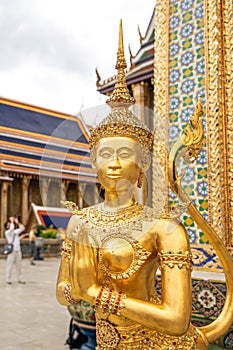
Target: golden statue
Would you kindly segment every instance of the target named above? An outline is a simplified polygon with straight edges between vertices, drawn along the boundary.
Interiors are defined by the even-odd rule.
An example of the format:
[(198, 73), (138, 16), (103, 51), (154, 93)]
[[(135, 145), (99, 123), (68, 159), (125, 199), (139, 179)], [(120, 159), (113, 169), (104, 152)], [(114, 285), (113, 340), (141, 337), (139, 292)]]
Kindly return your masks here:
[[(140, 188), (144, 173), (150, 165), (150, 152), (153, 140), (153, 134), (128, 108), (134, 104), (134, 100), (130, 95), (126, 85), (125, 71), (126, 65), (123, 48), (122, 22), (120, 25), (119, 43), (116, 67), (118, 71), (116, 84), (112, 95), (107, 102), (111, 108), (111, 113), (92, 131), (90, 139), (91, 161), (97, 172), (99, 181), (105, 190), (105, 199), (102, 203), (80, 210), (71, 202), (65, 203), (73, 215), (68, 223), (66, 239), (63, 244), (61, 263), (57, 283), (57, 299), (63, 306), (76, 305), (81, 299), (95, 305), (96, 315), (97, 350), (166, 349), (196, 349), (201, 350), (208, 349), (208, 342), (219, 337), (231, 324), (233, 316), (232, 305), (232, 281), (233, 271), (232, 264), (222, 243), (208, 227), (207, 234), (212, 237), (220, 253), (225, 270), (227, 269), (229, 289), (225, 305), (219, 319), (206, 327), (198, 328), (191, 324), (192, 287), (191, 282), (192, 260), (188, 236), (184, 226), (175, 219), (165, 215), (161, 216), (160, 210), (156, 210), (137, 203), (134, 198), (134, 186), (136, 182)], [(186, 200), (186, 195), (182, 191), (174, 164), (181, 149), (188, 149), (188, 155), (195, 158), (203, 140), (201, 125), (198, 120), (202, 108), (199, 102), (190, 125), (186, 130), (183, 138), (170, 156), (169, 177), (173, 190)], [(155, 287), (155, 276), (157, 269), (161, 269), (162, 287), (161, 300), (157, 297)], [(206, 227), (206, 222), (199, 220), (204, 231)]]

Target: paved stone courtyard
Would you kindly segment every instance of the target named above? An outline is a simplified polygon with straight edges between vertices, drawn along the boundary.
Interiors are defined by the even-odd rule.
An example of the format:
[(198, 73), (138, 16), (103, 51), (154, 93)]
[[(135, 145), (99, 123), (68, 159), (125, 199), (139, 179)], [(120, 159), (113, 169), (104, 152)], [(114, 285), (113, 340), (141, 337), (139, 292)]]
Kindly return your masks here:
[(58, 258), (47, 258), (42, 261), (37, 261), (35, 266), (29, 265), (29, 259), (23, 259), (23, 273), (26, 284), (18, 284), (13, 273), (12, 280), (12, 285), (5, 284), (5, 277), (6, 259), (0, 259), (0, 350), (69, 350), (68, 346), (64, 345), (68, 335), (70, 315), (66, 307), (59, 305), (55, 296), (55, 290), (56, 280), (60, 259)]

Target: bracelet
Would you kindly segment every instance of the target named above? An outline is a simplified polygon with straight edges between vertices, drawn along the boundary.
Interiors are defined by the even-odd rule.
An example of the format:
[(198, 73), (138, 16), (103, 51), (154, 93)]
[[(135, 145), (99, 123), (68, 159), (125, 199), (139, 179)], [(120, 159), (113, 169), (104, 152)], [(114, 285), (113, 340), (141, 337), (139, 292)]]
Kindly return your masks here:
[(126, 295), (121, 292), (116, 292), (103, 286), (102, 286), (96, 298), (95, 307), (99, 307), (102, 312), (107, 315), (111, 314), (115, 314), (119, 316), (121, 315), (121, 311), (125, 306), (124, 299), (126, 299)]
[(188, 270), (192, 270), (192, 263), (193, 265), (192, 257), (191, 253), (187, 251), (184, 253), (183, 254), (180, 250), (176, 253), (171, 251), (166, 252), (162, 251), (158, 253), (159, 263), (159, 268), (161, 269), (167, 266), (172, 269), (173, 268), (176, 266), (180, 269), (182, 269), (184, 267)]
[(72, 288), (70, 283), (66, 283), (66, 284), (64, 288), (64, 296), (67, 301), (71, 304), (78, 304), (79, 300), (76, 300), (72, 298), (70, 294), (71, 294), (71, 292)]
[(98, 307), (99, 303), (100, 305), (102, 294), (105, 288), (103, 285), (100, 289), (100, 290), (96, 298), (95, 307)]
[(67, 243), (66, 241), (63, 241), (61, 251), (61, 257), (62, 255), (65, 259), (66, 258), (70, 259), (71, 254), (71, 250), (72, 244), (71, 242)]

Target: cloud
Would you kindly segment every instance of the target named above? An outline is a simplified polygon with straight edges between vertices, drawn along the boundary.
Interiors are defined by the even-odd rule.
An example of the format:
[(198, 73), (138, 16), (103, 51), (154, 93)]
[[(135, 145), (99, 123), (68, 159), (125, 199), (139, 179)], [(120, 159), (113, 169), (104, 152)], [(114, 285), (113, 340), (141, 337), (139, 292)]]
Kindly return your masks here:
[[(32, 8), (25, 6), (25, 1), (21, 1), (11, 0), (10, 6), (4, 0), (1, 4), (0, 39), (1, 43), (0, 70), (10, 69), (23, 66), (29, 61), (36, 66), (40, 65), (63, 69), (69, 73), (74, 71), (83, 76), (87, 73), (89, 53), (87, 47), (83, 46), (81, 42), (75, 40), (72, 35), (68, 35), (64, 27), (57, 26), (55, 22), (49, 20), (49, 18), (44, 17), (39, 13), (32, 12)], [(11, 11), (13, 4), (14, 12)]]
[(141, 24), (142, 34), (146, 29), (151, 17), (154, 5), (154, 0), (148, 0), (144, 2), (140, 0), (117, 0), (117, 2), (106, 0), (95, 1), (91, 0), (80, 1), (76, 0), (0, 0), (0, 6), (0, 94), (5, 97), (40, 106), (75, 114), (83, 104), (85, 109), (100, 103), (104, 100), (96, 90), (96, 79), (95, 70), (97, 66), (102, 79), (108, 78), (116, 73), (114, 68), (116, 60), (119, 19), (123, 18), (124, 38), (126, 59), (129, 63), (129, 56), (127, 46), (130, 41), (132, 52), (136, 53), (139, 47), (139, 38), (136, 25)]

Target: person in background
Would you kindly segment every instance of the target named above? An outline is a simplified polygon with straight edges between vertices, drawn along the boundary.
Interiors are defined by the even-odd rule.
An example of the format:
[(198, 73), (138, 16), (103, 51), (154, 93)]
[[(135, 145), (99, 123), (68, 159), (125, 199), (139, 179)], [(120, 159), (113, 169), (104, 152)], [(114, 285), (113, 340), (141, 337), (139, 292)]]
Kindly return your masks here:
[(36, 253), (36, 249), (35, 242), (37, 238), (35, 234), (36, 230), (36, 226), (33, 226), (30, 231), (29, 234), (30, 250), (30, 264), (32, 265), (36, 265), (34, 261)]
[(24, 225), (20, 223), (17, 217), (10, 217), (8, 221), (4, 224), (5, 230), (5, 235), (6, 239), (9, 244), (13, 242), (13, 252), (7, 255), (6, 276), (6, 283), (8, 284), (12, 284), (11, 277), (14, 264), (16, 269), (16, 274), (18, 283), (25, 284), (25, 281), (23, 280), (22, 273), (22, 256), (20, 244), (20, 240), (25, 236), (21, 235), (25, 229)]

